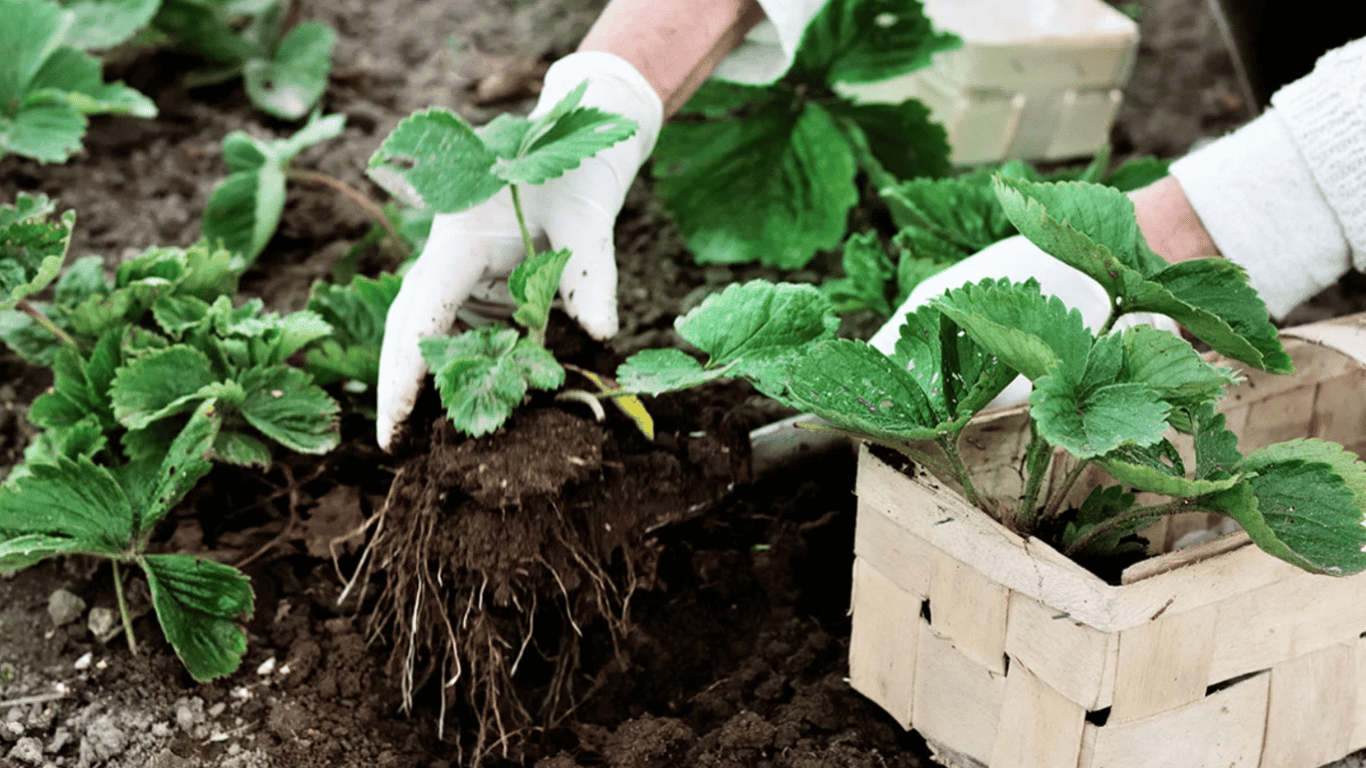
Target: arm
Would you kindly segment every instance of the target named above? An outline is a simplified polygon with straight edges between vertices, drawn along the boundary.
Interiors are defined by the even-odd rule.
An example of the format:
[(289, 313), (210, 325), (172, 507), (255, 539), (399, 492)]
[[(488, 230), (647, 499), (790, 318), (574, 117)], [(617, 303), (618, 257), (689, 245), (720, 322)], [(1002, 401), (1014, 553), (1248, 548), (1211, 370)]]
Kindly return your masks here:
[(579, 51), (599, 51), (615, 54), (629, 63), (646, 78), (662, 101), (666, 118), (674, 113), (691, 96), (722, 60), (765, 15), (757, 0), (611, 0), (580, 45)]
[(1176, 177), (1168, 176), (1129, 195), (1134, 204), (1137, 223), (1149, 246), (1159, 255), (1172, 262), (1211, 257), (1218, 257), (1222, 255), (1185, 193)]

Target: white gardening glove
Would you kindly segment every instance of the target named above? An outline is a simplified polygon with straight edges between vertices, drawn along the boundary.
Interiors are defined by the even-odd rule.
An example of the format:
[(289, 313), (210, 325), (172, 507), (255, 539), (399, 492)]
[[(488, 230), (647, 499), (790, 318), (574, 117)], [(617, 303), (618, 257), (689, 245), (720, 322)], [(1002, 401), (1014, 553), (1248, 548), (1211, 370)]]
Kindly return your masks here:
[[(1037, 280), (1044, 295), (1057, 296), (1066, 306), (1079, 310), (1086, 325), (1094, 331), (1102, 326), (1110, 311), (1110, 300), (1104, 288), (1095, 280), (1044, 252), (1021, 234), (994, 244), (920, 283), (887, 323), (870, 340), (870, 344), (887, 355), (893, 352), (906, 316), (917, 308), (946, 291), (989, 278), (1007, 278), (1019, 283), (1032, 277)], [(1032, 383), (1020, 375), (988, 405), (988, 409), (1017, 405), (1028, 401)], [(1133, 313), (1121, 317), (1114, 327), (1125, 328), (1144, 324), (1178, 333), (1178, 325), (1166, 316), (1149, 313)]]
[[(566, 311), (595, 338), (606, 339), (618, 331), (613, 227), (627, 191), (641, 164), (650, 154), (662, 124), (662, 105), (656, 92), (636, 69), (618, 56), (601, 52), (577, 52), (556, 62), (546, 74), (543, 90), (531, 117), (540, 116), (586, 79), (589, 84), (580, 104), (620, 114), (636, 122), (638, 131), (630, 138), (598, 153), (561, 177), (539, 185), (518, 188), (531, 236), (555, 249), (568, 248), (573, 254), (563, 274), (559, 290)], [(425, 249), (406, 275), (388, 314), (380, 358), (377, 394), (377, 441), (387, 451), (412, 409), (427, 369), (417, 344), (421, 338), (447, 333), (461, 309), (484, 315), (512, 313), (505, 279), (526, 255), (508, 188), (487, 201), (461, 213), (436, 215)]]

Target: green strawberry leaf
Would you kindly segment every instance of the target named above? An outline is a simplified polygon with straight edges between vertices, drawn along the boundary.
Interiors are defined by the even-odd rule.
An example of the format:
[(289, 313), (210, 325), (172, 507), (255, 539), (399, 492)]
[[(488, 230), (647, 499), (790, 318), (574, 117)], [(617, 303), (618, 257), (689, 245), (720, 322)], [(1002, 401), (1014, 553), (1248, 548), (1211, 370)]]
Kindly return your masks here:
[(306, 368), (322, 386), (344, 378), (360, 381), (372, 387), (377, 383), (379, 356), (388, 311), (401, 285), (401, 278), (386, 272), (374, 281), (357, 275), (348, 286), (340, 286), (319, 281), (313, 285), (307, 307), (332, 327), (332, 335), (309, 347), (306, 356)]
[[(510, 157), (501, 152), (491, 171), (499, 178), (511, 184), (541, 184), (579, 166), (583, 160), (633, 135), (638, 127), (634, 122), (619, 115), (604, 112), (595, 108), (577, 106), (587, 86), (586, 81), (568, 94), (545, 115), (533, 123), (521, 137), (518, 154)], [(506, 140), (505, 135), (498, 135), (500, 149)]]
[(519, 337), (514, 329), (486, 326), (457, 336), (422, 339), (420, 346), (424, 359), (431, 370), (449, 418), (457, 429), (472, 436), (488, 434), (502, 425), (530, 388), (551, 389), (563, 384), (564, 371), (551, 354), (538, 344)]
[(13, 482), (19, 478), (31, 475), (30, 467), (36, 464), (57, 465), (58, 456), (74, 461), (83, 457), (90, 459), (109, 445), (99, 418), (91, 415), (69, 425), (46, 429), (36, 435), (25, 449), (22, 462), (13, 467), (4, 482)]
[(312, 381), (307, 372), (283, 366), (250, 369), (241, 375), (240, 382), (247, 395), (240, 408), (242, 417), (258, 431), (293, 451), (310, 454), (324, 454), (336, 446), (340, 440), (338, 417), (340, 406), (334, 399)]
[(1205, 403), (1188, 410), (1192, 428), (1196, 465), (1195, 478), (1216, 480), (1229, 477), (1239, 472), (1243, 457), (1237, 448), (1238, 436), (1227, 428), (1225, 416), (1221, 413), (1215, 414), (1213, 403)]
[(56, 221), (47, 220), (55, 206), (44, 196), (19, 193), (14, 204), (0, 207), (0, 310), (13, 309), (18, 302), (48, 286), (57, 276), (67, 251), (75, 218), (75, 211), (67, 211)]
[[(1138, 508), (1134, 494), (1126, 492), (1119, 486), (1098, 487), (1091, 491), (1083, 502), (1075, 517), (1067, 522), (1062, 538), (1063, 548), (1070, 548), (1084, 535), (1088, 534), (1098, 525), (1118, 515), (1130, 512)], [(1143, 553), (1146, 549), (1146, 543), (1134, 539), (1137, 532), (1153, 523), (1159, 516), (1140, 517), (1092, 536), (1082, 548), (1073, 555), (1103, 557), (1127, 553)]]
[(941, 427), (955, 429), (983, 408), (1014, 379), (1016, 372), (982, 347), (969, 335), (960, 333), (957, 325), (945, 317), (932, 305), (923, 305), (907, 315), (900, 329), (892, 360), (907, 368), (927, 397)]
[(1091, 459), (1108, 453), (1124, 444), (1147, 446), (1161, 441), (1167, 426), (1166, 419), (1170, 406), (1162, 401), (1158, 393), (1143, 384), (1119, 383), (1089, 387), (1080, 386), (1062, 377), (1045, 376), (1036, 380), (1031, 399), (1031, 413), (1040, 435), (1051, 444), (1065, 449), (1080, 459)]
[(868, 148), (883, 170), (898, 179), (914, 179), (918, 177), (945, 177), (952, 171), (947, 129), (931, 120), (930, 109), (918, 100), (912, 99), (898, 104), (856, 104), (842, 100), (830, 104), (829, 110), (839, 121), (849, 120), (862, 132)]
[(1220, 353), (1270, 372), (1291, 373), (1294, 367), (1278, 337), (1277, 330), (1270, 320), (1264, 303), (1247, 283), (1246, 271), (1227, 259), (1213, 258), (1187, 261), (1174, 264), (1151, 276), (1151, 283), (1161, 286), (1162, 291), (1145, 291), (1135, 296), (1128, 311), (1155, 311), (1167, 314)]
[(74, 306), (92, 297), (106, 294), (109, 288), (106, 280), (102, 256), (87, 256), (76, 259), (56, 281), (53, 296), (55, 305)]
[(368, 174), (380, 186), (409, 205), (420, 208), (430, 208), (438, 213), (452, 213), (467, 209), (486, 200), (507, 184), (491, 172), (498, 157), (463, 119), (447, 109), (431, 108), (413, 114), (401, 121), (380, 146), (370, 160)]
[(794, 359), (787, 394), (792, 403), (819, 416), (840, 428), (886, 441), (899, 442), (935, 438), (939, 433), (939, 421), (926, 395), (909, 371), (865, 343), (847, 340), (818, 341)]
[(886, 283), (896, 275), (896, 269), (880, 242), (876, 232), (871, 231), (862, 234), (852, 235), (845, 241), (841, 263), (847, 277), (830, 280), (820, 286), (821, 291), (830, 299), (837, 313), (866, 309), (884, 316), (891, 315), (892, 308), (886, 295)]
[(143, 118), (157, 117), (156, 105), (144, 95), (120, 83), (107, 84), (102, 82), (101, 63), (96, 57), (63, 45), (52, 53), (29, 83), (29, 92), (24, 102), (28, 105), (64, 101), (82, 115), (103, 113), (126, 114)]
[(941, 311), (1005, 364), (1035, 381), (1047, 375), (1059, 376), (1068, 382), (1079, 383), (1086, 366), (1093, 338), (1077, 310), (1067, 308), (1058, 298), (1043, 296), (1033, 282), (1016, 284), (1008, 281), (985, 280), (978, 284), (970, 284), (947, 292), (933, 302)]
[(912, 179), (881, 190), (881, 194), (893, 217), (914, 250), (926, 251), (925, 257), (934, 257), (955, 262), (1017, 232), (1007, 216), (993, 188), (990, 174), (977, 172), (954, 179)]
[(656, 192), (661, 196), (699, 263), (745, 263), (755, 261), (784, 269), (805, 266), (818, 250), (834, 248), (845, 234), (847, 213), (857, 200), (855, 159), (830, 113), (813, 102), (794, 112), (783, 92), (770, 90), (773, 99), (744, 120), (720, 120), (697, 124), (674, 123), (664, 127), (655, 151)]
[(297, 25), (281, 42), (270, 60), (252, 59), (243, 64), (243, 78), (248, 95), (257, 107), (276, 117), (287, 120), (299, 119), (309, 112), (321, 97), (326, 87), (336, 35), (330, 27), (316, 20), (308, 20)]
[(1136, 489), (1178, 498), (1192, 498), (1220, 492), (1236, 486), (1242, 475), (1196, 474), (1196, 478), (1187, 478), (1184, 465), (1176, 448), (1168, 440), (1164, 439), (1150, 446), (1125, 445), (1098, 459), (1097, 463), (1119, 482)]
[(13, 153), (45, 163), (63, 163), (82, 148), (81, 141), (88, 124), (88, 120), (67, 102), (42, 101), (37, 103), (26, 103), (11, 117), (0, 112), (0, 154)]
[(513, 270), (507, 281), (508, 288), (518, 307), (512, 316), (513, 320), (535, 334), (543, 335), (547, 325), (551, 306), (557, 292), (563, 271), (572, 254), (568, 249), (551, 252), (544, 252), (526, 259)]
[(157, 617), (167, 638), (187, 669), (196, 680), (205, 681), (235, 672), (247, 647), (247, 637), (241, 623), (250, 617), (253, 610), (253, 595), (248, 578), (230, 566), (186, 555), (164, 554), (139, 556), (138, 561), (146, 573)]
[(162, 294), (153, 301), (151, 308), (153, 317), (160, 328), (173, 338), (179, 339), (184, 332), (202, 323), (207, 316), (209, 304), (201, 299), (193, 296), (179, 296)]
[(831, 0), (806, 28), (790, 76), (805, 82), (838, 83), (861, 83), (883, 81), (927, 66), (933, 54), (961, 47), (963, 41), (954, 34), (936, 32), (921, 3), (915, 0)]
[(675, 321), (675, 327), (682, 338), (709, 355), (708, 367), (726, 366), (739, 361), (749, 362), (787, 353), (803, 344), (833, 337), (839, 322), (829, 302), (816, 287), (803, 284), (779, 283), (755, 280), (742, 284), (733, 284), (718, 294), (713, 294), (692, 310)]
[(254, 467), (264, 470), (271, 466), (273, 458), (270, 448), (262, 441), (250, 435), (234, 430), (224, 430), (219, 433), (213, 444), (213, 452), (215, 460), (239, 466)]
[(53, 4), (39, 0), (11, 0), (0, 6), (0, 50), (6, 51), (6, 55), (0, 58), (0, 106), (11, 111), (23, 98), (32, 79), (49, 56), (61, 46), (75, 19), (75, 15)]
[(1135, 326), (1123, 332), (1124, 362), (1128, 381), (1144, 384), (1158, 393), (1163, 400), (1178, 408), (1193, 407), (1199, 404), (1217, 401), (1228, 386), (1239, 379), (1230, 368), (1213, 366), (1202, 358), (1189, 343), (1167, 331), (1145, 326)]
[(1149, 185), (1167, 176), (1172, 160), (1152, 157), (1140, 157), (1126, 162), (1105, 176), (1101, 183), (1123, 192), (1129, 192)]
[(705, 368), (697, 360), (681, 350), (671, 349), (647, 349), (635, 354), (617, 368), (616, 377), (619, 386), (625, 391), (652, 395), (690, 388), (731, 374), (726, 366)]
[(110, 388), (114, 416), (120, 424), (130, 429), (139, 429), (167, 416), (186, 411), (200, 398), (202, 389), (217, 382), (218, 378), (207, 356), (197, 350), (181, 344), (150, 352), (131, 360), (117, 370)]
[(46, 534), (22, 534), (0, 541), (0, 574), (24, 569), (44, 559), (60, 555), (84, 552), (87, 544), (81, 540), (65, 536), (58, 536)]
[(62, 5), (75, 14), (74, 22), (64, 38), (64, 43), (83, 50), (111, 48), (129, 40), (137, 32), (150, 23), (160, 5), (160, 0), (63, 0)]
[(0, 486), (0, 530), (23, 534), (39, 534), (67, 537), (76, 541), (72, 546), (84, 552), (120, 556), (129, 545), (132, 533), (133, 511), (123, 490), (107, 469), (96, 465), (88, 458), (80, 457), (74, 460), (59, 455), (52, 464), (40, 463), (29, 466), (29, 475)]
[(217, 408), (217, 400), (211, 398), (196, 408), (193, 414), (172, 442), (166, 454), (162, 459), (144, 509), (134, 511), (133, 531), (135, 536), (145, 533), (185, 496), (212, 467), (213, 448), (222, 424), (222, 417)]
[[(1247, 457), (1245, 467), (1256, 473), (1245, 477), (1243, 483), (1225, 492), (1207, 497), (1206, 508), (1234, 517), (1258, 546), (1270, 554), (1311, 572), (1348, 576), (1366, 569), (1366, 529), (1363, 525), (1363, 509), (1359, 497), (1364, 469), (1358, 461), (1352, 467), (1313, 459), (1283, 458), (1288, 450), (1277, 445), (1274, 451), (1264, 454), (1255, 452)], [(1320, 449), (1309, 448), (1306, 456), (1313, 457), (1319, 454)]]

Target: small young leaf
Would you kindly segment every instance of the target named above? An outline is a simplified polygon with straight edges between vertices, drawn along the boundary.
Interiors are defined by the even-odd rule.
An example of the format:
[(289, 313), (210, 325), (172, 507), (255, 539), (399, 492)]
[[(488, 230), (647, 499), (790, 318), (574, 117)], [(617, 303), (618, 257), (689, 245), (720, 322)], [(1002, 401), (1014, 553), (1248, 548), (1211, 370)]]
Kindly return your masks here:
[(299, 119), (309, 112), (323, 94), (331, 66), (331, 57), (337, 34), (330, 27), (316, 20), (308, 20), (297, 25), (281, 42), (270, 60), (256, 59), (248, 60), (243, 67), (243, 75), (247, 93), (256, 106), (276, 117), (287, 120)]
[(120, 83), (106, 84), (101, 81), (101, 62), (93, 56), (65, 46), (54, 51), (29, 83), (29, 94), (25, 101), (30, 104), (64, 101), (82, 115), (100, 113), (127, 114), (144, 118), (153, 118), (158, 114), (155, 104), (144, 95)]
[(512, 317), (513, 320), (534, 333), (543, 334), (547, 325), (551, 306), (557, 292), (563, 271), (572, 254), (569, 250), (562, 249), (558, 251), (539, 253), (535, 257), (526, 259), (513, 270), (507, 281), (509, 291), (517, 303), (517, 308)]
[(57, 280), (54, 286), (54, 303), (58, 305), (74, 306), (92, 297), (105, 294), (108, 290), (103, 263), (103, 258), (98, 256), (87, 256), (75, 260), (71, 265)]
[(239, 379), (247, 394), (241, 406), (241, 416), (263, 434), (290, 449), (301, 453), (323, 454), (335, 447), (340, 441), (338, 418), (340, 406), (303, 371), (283, 366), (246, 370)]
[(1192, 428), (1196, 464), (1195, 477), (1201, 479), (1222, 479), (1237, 473), (1243, 457), (1237, 448), (1238, 436), (1227, 428), (1224, 414), (1215, 414), (1213, 403), (1206, 403), (1188, 411)]
[(306, 367), (320, 385), (343, 379), (359, 380), (372, 387), (377, 383), (379, 353), (388, 311), (401, 285), (401, 278), (389, 272), (374, 280), (358, 276), (346, 287), (316, 281), (311, 290), (307, 309), (317, 314), (332, 327), (331, 336), (307, 350)]
[[(1121, 486), (1097, 487), (1091, 491), (1083, 502), (1074, 519), (1068, 521), (1062, 539), (1062, 544), (1068, 548), (1097, 526), (1115, 516), (1129, 512), (1137, 508), (1134, 494), (1125, 492)], [(1137, 518), (1091, 537), (1083, 548), (1075, 554), (1102, 557), (1125, 553), (1143, 553), (1146, 549), (1145, 543), (1131, 539), (1141, 530), (1154, 522), (1157, 516)]]
[(637, 127), (635, 123), (619, 115), (606, 113), (594, 108), (575, 108), (559, 118), (543, 133), (538, 136), (526, 151), (519, 156), (509, 159), (500, 157), (491, 170), (499, 178), (511, 184), (541, 184), (579, 166), (583, 160), (633, 135)]
[(954, 179), (913, 179), (882, 190), (881, 194), (897, 224), (916, 251), (927, 251), (926, 256), (956, 261), (1014, 234), (1016, 230), (1001, 206), (987, 174), (973, 173)]
[(531, 387), (548, 390), (563, 384), (564, 372), (551, 354), (538, 344), (518, 337), (516, 330), (491, 326), (486, 326), (454, 337), (439, 337), (424, 339), (419, 343), (424, 359), (434, 375), (436, 384), (449, 417), (457, 429), (476, 437), (491, 432), (503, 424)]
[(1061, 377), (1045, 376), (1036, 380), (1031, 399), (1031, 413), (1040, 435), (1051, 444), (1065, 449), (1080, 459), (1091, 459), (1106, 454), (1124, 444), (1151, 445), (1161, 440), (1167, 427), (1166, 418), (1170, 406), (1161, 400), (1157, 392), (1143, 384), (1121, 383), (1084, 388)]
[(626, 391), (655, 395), (665, 392), (686, 389), (729, 375), (728, 368), (724, 366), (704, 369), (698, 361), (683, 351), (676, 349), (646, 349), (634, 355), (617, 368), (616, 375), (619, 386)]
[(895, 346), (893, 361), (906, 367), (927, 397), (941, 425), (955, 423), (973, 415), (999, 394), (1017, 374), (982, 347), (970, 336), (960, 332), (956, 324), (945, 319), (934, 305), (923, 305), (907, 315), (899, 331), (900, 337)]
[(881, 439), (899, 442), (935, 438), (939, 422), (925, 394), (908, 371), (865, 343), (846, 340), (816, 342), (794, 359), (788, 391), (791, 402), (842, 428)]
[(841, 264), (847, 277), (828, 281), (821, 286), (821, 291), (830, 298), (838, 313), (866, 308), (884, 316), (890, 315), (892, 310), (886, 295), (887, 282), (895, 276), (896, 269), (880, 243), (876, 232), (872, 231), (850, 236), (845, 242)]
[(857, 200), (855, 159), (830, 113), (812, 101), (795, 113), (786, 99), (762, 105), (754, 115), (743, 120), (721, 120), (698, 124), (673, 123), (664, 127), (655, 151), (656, 190), (672, 214), (696, 259), (703, 263), (745, 263), (755, 261), (783, 268), (799, 268), (809, 262), (817, 250), (836, 247), (845, 233), (847, 212)]
[(285, 199), (285, 176), (279, 167), (271, 162), (251, 171), (243, 171), (231, 174), (216, 186), (207, 202), (201, 228), (203, 236), (215, 245), (239, 254), (250, 262), (264, 249), (278, 226)]
[(151, 307), (153, 317), (162, 331), (177, 339), (187, 330), (201, 324), (207, 315), (209, 304), (201, 299), (191, 296), (160, 295), (156, 298)]
[(387, 191), (414, 207), (430, 208), (438, 213), (452, 213), (467, 209), (487, 199), (500, 190), (506, 182), (490, 173), (498, 156), (486, 147), (481, 139), (464, 120), (449, 110), (432, 108), (413, 114), (399, 123), (371, 158), (368, 173), (373, 180)]
[(204, 681), (235, 672), (247, 647), (246, 635), (240, 623), (249, 618), (253, 610), (253, 595), (248, 578), (230, 566), (186, 555), (164, 554), (139, 556), (138, 561), (146, 573), (157, 617), (167, 638), (195, 680)]
[(56, 465), (59, 456), (74, 461), (83, 457), (92, 459), (98, 453), (107, 447), (108, 441), (98, 418), (92, 415), (69, 425), (44, 430), (37, 435), (24, 451), (23, 461), (12, 468), (4, 482), (11, 482), (31, 475), (30, 467), (36, 464)]

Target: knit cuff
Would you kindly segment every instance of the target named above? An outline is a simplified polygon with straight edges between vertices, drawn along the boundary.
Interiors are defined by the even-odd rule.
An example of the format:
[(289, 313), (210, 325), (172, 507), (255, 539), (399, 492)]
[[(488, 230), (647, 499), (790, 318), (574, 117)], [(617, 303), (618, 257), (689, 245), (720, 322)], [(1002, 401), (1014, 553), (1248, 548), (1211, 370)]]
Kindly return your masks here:
[(1172, 164), (1171, 171), (1222, 255), (1247, 269), (1251, 285), (1259, 292), (1272, 316), (1280, 318), (1306, 299), (1335, 282), (1349, 267), (1349, 248), (1341, 225), (1296, 146), (1296, 142), (1276, 109), (1271, 110), (1231, 135), (1209, 144)]

